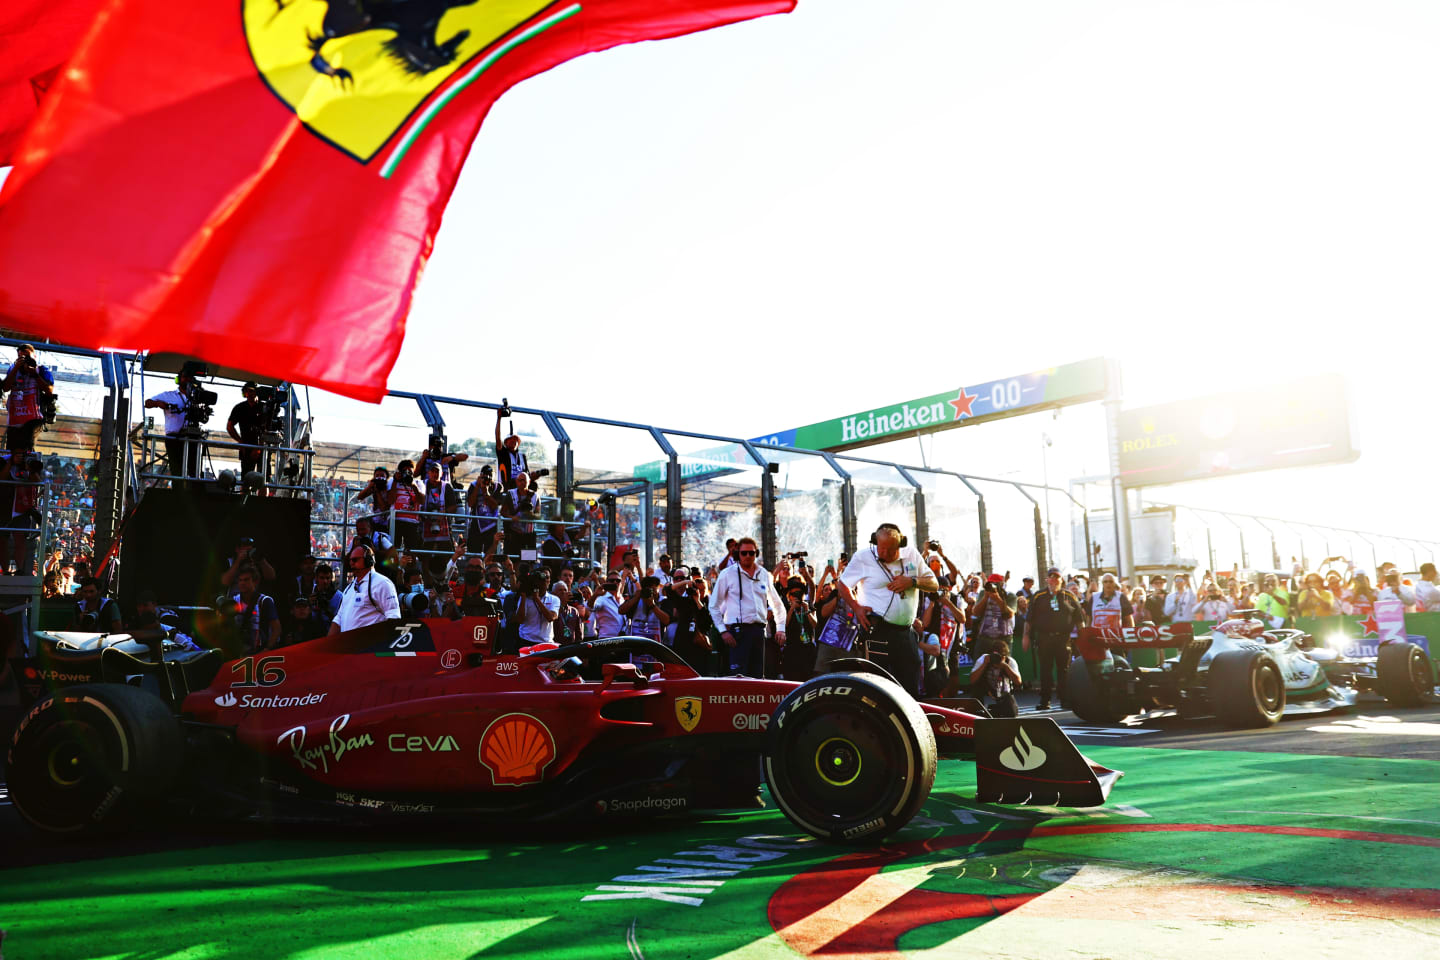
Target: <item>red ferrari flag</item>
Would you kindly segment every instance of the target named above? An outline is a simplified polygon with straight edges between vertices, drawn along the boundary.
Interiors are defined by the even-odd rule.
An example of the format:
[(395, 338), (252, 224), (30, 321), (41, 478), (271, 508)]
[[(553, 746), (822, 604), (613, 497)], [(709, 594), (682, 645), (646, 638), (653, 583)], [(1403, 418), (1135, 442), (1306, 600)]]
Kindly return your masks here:
[(97, 25), (63, 71), (16, 152), (16, 166), (0, 194), (0, 316), (7, 325), (78, 345), (173, 352), (378, 401), (400, 348), (406, 313), (463, 160), (490, 106), (509, 86), (576, 56), (633, 41), (669, 37), (794, 8), (794, 0), (248, 0), (175, 3), (165, 0), (107, 0)]
[(5, 0), (0, 5), (0, 166), (11, 165), (14, 150), (24, 130), (34, 117), (39, 103), (57, 74), (94, 22), (101, 0)]

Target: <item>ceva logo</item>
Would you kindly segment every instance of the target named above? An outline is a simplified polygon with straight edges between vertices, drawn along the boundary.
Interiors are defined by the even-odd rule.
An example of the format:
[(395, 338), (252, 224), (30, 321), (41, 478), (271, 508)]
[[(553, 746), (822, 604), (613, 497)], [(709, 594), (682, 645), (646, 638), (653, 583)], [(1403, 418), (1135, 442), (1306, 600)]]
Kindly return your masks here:
[(214, 698), (215, 705), (222, 707), (228, 707), (235, 706), (238, 701), (236, 697), (233, 693), (227, 693), (219, 697)]
[(1024, 729), (1022, 728), (1011, 746), (1001, 752), (1000, 759), (1002, 765), (1012, 770), (1024, 772), (1032, 770), (1044, 764), (1048, 756), (1043, 750), (1035, 746)]

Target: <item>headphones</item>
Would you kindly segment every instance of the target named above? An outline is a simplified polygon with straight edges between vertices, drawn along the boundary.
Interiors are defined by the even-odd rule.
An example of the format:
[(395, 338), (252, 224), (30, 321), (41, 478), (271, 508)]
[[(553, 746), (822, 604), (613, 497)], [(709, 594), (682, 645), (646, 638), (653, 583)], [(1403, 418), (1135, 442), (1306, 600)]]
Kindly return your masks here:
[(870, 537), (869, 542), (872, 545), (878, 545), (878, 536), (881, 531), (887, 530), (891, 530), (900, 535), (899, 546), (903, 548), (908, 545), (908, 539), (902, 532), (898, 525), (891, 523), (882, 523)]
[(363, 560), (364, 566), (367, 571), (373, 569), (376, 563), (375, 553), (372, 547), (367, 543), (363, 543), (351, 548), (352, 551), (357, 548), (363, 550)]

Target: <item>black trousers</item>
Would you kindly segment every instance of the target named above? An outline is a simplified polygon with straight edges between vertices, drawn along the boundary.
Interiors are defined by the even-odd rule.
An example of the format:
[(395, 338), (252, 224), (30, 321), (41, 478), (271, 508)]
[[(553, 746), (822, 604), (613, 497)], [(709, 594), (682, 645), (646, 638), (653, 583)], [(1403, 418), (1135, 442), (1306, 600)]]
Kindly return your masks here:
[(729, 671), (731, 675), (742, 674), (746, 676), (758, 678), (764, 676), (764, 655), (766, 644), (766, 625), (762, 623), (742, 623), (729, 625), (728, 630), (736, 641), (735, 647), (727, 647), (729, 662)]
[[(169, 468), (172, 475), (194, 478), (199, 477), (203, 443), (197, 439), (186, 440), (170, 435), (164, 442), (166, 449)], [(185, 483), (176, 485), (184, 488)]]
[(870, 625), (870, 661), (886, 668), (896, 679), (900, 686), (916, 700), (923, 698), (923, 661), (914, 632), (910, 626), (891, 624), (878, 618), (872, 618)]
[(1040, 702), (1051, 703), (1052, 688), (1057, 693), (1060, 703), (1066, 702), (1066, 677), (1070, 656), (1068, 635), (1041, 636), (1035, 640), (1034, 648), (1038, 661), (1038, 671), (1040, 683)]

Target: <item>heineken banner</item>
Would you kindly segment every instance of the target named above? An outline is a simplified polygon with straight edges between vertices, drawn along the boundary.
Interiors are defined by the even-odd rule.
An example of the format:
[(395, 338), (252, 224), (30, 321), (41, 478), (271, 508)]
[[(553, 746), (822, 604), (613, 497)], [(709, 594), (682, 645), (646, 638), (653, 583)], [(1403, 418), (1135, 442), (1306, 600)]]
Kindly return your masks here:
[(1048, 369), (957, 388), (923, 398), (911, 400), (756, 438), (752, 442), (806, 449), (836, 451), (915, 436), (920, 433), (948, 429), (1103, 398), (1107, 385), (1105, 361), (1100, 357)]

